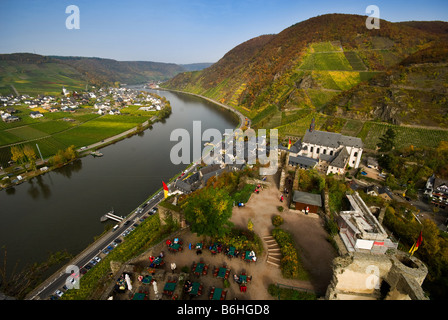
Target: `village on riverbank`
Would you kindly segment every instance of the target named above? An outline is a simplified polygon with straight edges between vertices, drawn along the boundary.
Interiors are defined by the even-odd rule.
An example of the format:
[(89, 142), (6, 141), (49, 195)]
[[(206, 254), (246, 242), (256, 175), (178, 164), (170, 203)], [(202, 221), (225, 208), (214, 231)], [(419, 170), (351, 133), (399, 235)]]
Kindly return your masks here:
[[(79, 290), (58, 291), (64, 299), (137, 300), (270, 300), (274, 299), (301, 300), (323, 299), (328, 300), (428, 300), (422, 286), (429, 269), (420, 259), (406, 253), (384, 223), (385, 210), (414, 210), (405, 201), (399, 203), (372, 193), (356, 184), (360, 180), (350, 177), (354, 171), (345, 164), (361, 165), (362, 141), (348, 137), (338, 137), (339, 146), (324, 145), (333, 134), (315, 130), (312, 122), (302, 141), (269, 151), (277, 153), (281, 163), (275, 176), (263, 176), (259, 174), (260, 164), (236, 166), (231, 164), (196, 164), (165, 187), (165, 196), (156, 209), (141, 218), (98, 256), (102, 264), (101, 269), (88, 264), (81, 268), (83, 287)], [(308, 145), (311, 141), (320, 148), (326, 147), (329, 156), (313, 162)], [(339, 166), (341, 161), (349, 174), (333, 173), (331, 168)], [(312, 139), (313, 134), (320, 136), (320, 140)], [(301, 151), (307, 151), (307, 155), (297, 155)], [(256, 150), (246, 149), (246, 155)], [(146, 247), (141, 247), (142, 243), (151, 243)], [(127, 259), (121, 257), (126, 251)]]
[[(384, 179), (384, 172), (379, 171), (372, 157), (363, 158), (363, 144), (361, 139), (317, 130), (313, 120), (303, 138), (268, 151), (278, 153), (280, 164), (274, 176), (259, 176), (260, 164), (195, 164), (187, 174), (181, 174), (170, 182), (165, 199), (138, 219), (99, 254), (96, 260), (79, 266), (81, 274), (75, 276), (82, 284), (78, 290), (60, 288), (50, 299), (124, 299), (149, 300), (196, 299), (200, 300), (257, 299), (428, 299), (422, 287), (429, 268), (418, 258), (404, 254), (409, 246), (402, 243), (400, 248), (397, 238), (386, 228), (393, 228), (394, 212), (418, 213), (404, 198), (400, 202), (385, 188), (383, 193), (378, 187)], [(245, 148), (246, 154), (257, 151)], [(421, 223), (417, 218), (409, 223)], [(367, 171), (371, 178), (363, 178)]]
[(0, 114), (2, 121), (0, 125), (0, 188), (7, 188), (21, 183), (26, 180), (71, 162), (79, 157), (91, 154), (95, 156), (101, 156), (97, 149), (143, 131), (154, 123), (167, 117), (171, 112), (171, 106), (166, 99), (150, 92), (121, 87), (95, 88), (85, 92), (79, 93), (75, 91), (70, 92), (63, 87), (60, 96), (42, 95), (35, 97), (26, 94), (16, 96), (12, 95), (0, 96)]

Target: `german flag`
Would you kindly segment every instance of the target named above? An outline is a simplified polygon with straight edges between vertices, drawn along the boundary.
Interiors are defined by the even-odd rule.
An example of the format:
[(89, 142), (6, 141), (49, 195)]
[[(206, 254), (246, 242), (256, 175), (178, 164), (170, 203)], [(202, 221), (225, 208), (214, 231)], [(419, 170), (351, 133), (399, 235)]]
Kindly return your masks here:
[(288, 149), (288, 151), (291, 147), (291, 141), (289, 138)]
[(169, 190), (166, 184), (164, 184), (166, 183), (162, 181), (163, 185), (164, 194), (164, 198), (167, 198)]
[(421, 231), (417, 240), (411, 248), (409, 252), (411, 255), (412, 256), (417, 249), (418, 249), (422, 242), (422, 231)]

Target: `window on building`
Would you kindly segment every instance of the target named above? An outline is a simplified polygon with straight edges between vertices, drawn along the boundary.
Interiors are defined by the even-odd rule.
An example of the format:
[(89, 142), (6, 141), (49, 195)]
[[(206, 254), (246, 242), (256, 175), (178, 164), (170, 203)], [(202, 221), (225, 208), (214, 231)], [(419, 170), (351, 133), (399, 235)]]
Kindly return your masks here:
[(331, 150), (330, 153), (331, 157), (333, 154), (333, 150)]
[(358, 152), (355, 152), (354, 155), (356, 158), (358, 156)]
[(323, 154), (326, 154), (327, 150), (325, 148), (323, 151)]
[(319, 154), (320, 152), (320, 148), (317, 148), (316, 152)]
[(310, 152), (313, 152), (314, 147), (310, 147)]

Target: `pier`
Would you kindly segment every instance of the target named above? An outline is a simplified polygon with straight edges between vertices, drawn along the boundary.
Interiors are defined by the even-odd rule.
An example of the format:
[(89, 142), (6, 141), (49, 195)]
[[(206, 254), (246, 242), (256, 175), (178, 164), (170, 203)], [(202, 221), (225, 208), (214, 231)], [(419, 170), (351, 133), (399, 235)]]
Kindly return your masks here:
[(107, 221), (109, 219), (114, 220), (118, 222), (124, 221), (122, 220), (125, 218), (116, 215), (111, 212), (109, 212), (100, 218), (101, 222)]

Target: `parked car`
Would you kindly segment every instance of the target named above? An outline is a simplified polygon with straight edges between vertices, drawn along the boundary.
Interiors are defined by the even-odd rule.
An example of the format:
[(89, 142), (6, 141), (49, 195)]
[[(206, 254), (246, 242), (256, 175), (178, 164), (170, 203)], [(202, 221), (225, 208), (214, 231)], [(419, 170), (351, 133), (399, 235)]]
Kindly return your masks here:
[(101, 260), (102, 259), (97, 256), (93, 258), (97, 263), (101, 261)]
[(56, 290), (55, 294), (57, 295), (55, 296), (62, 297), (62, 296), (64, 293), (60, 290)]
[(158, 208), (157, 207), (153, 207), (150, 211), (150, 215), (151, 215), (155, 214), (158, 210)]

